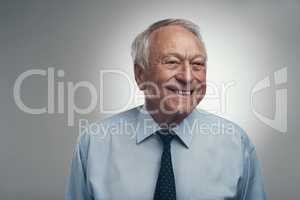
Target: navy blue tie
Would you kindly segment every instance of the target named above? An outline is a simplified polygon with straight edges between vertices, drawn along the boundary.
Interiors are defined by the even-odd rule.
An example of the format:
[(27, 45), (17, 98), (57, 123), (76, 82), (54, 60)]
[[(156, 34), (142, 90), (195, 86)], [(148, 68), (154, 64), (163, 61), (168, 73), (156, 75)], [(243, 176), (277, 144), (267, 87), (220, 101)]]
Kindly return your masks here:
[(176, 191), (174, 174), (172, 165), (171, 150), (170, 148), (172, 139), (176, 136), (172, 133), (170, 133), (167, 129), (163, 129), (156, 132), (159, 136), (162, 144), (163, 144), (163, 152), (161, 158), (160, 169), (156, 185), (154, 197), (154, 200), (176, 200)]

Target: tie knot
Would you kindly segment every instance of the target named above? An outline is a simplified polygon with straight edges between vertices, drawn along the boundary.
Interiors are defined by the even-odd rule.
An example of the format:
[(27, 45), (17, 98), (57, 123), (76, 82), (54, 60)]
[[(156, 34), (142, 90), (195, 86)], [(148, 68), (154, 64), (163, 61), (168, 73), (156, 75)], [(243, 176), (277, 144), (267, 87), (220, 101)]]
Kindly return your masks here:
[(164, 148), (166, 147), (170, 147), (170, 144), (172, 140), (175, 136), (174, 132), (172, 131), (167, 130), (169, 129), (162, 129), (158, 131), (157, 130), (157, 134), (160, 138), (163, 144)]

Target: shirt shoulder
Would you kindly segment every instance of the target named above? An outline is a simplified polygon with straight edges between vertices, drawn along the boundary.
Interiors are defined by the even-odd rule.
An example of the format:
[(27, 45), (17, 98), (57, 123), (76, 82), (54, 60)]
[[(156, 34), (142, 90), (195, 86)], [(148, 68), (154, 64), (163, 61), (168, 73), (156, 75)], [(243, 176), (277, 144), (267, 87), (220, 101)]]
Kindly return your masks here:
[(104, 119), (89, 123), (84, 129), (79, 136), (77, 141), (78, 145), (85, 147), (87, 147), (91, 141), (91, 140), (95, 140), (105, 142), (110, 139), (111, 136), (121, 134), (126, 135), (124, 126), (128, 126), (132, 125), (132, 126), (137, 122), (139, 113), (141, 106), (137, 106), (135, 107), (130, 109), (113, 115)]
[(206, 111), (201, 109), (196, 109), (195, 111), (195, 115), (198, 120), (201, 121), (201, 124), (204, 124), (203, 127), (209, 129), (211, 134), (221, 135), (226, 136), (231, 135), (231, 136), (239, 141), (242, 148), (250, 152), (254, 150), (255, 146), (254, 145), (250, 139), (248, 134), (247, 133), (241, 126), (234, 122), (212, 113)]

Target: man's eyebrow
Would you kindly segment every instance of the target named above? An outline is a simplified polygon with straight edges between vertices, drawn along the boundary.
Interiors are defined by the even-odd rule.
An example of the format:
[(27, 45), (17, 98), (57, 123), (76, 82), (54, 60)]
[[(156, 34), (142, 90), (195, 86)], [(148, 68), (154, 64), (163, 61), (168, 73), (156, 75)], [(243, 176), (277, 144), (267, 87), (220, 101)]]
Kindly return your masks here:
[[(184, 56), (178, 53), (174, 52), (170, 52), (168, 53), (162, 54), (161, 58), (165, 58), (170, 56), (174, 56), (179, 58), (182, 59), (184, 58)], [(204, 54), (197, 54), (193, 56), (192, 55), (191, 59), (195, 59), (200, 57), (201, 58), (205, 60), (206, 62), (207, 56)]]
[(165, 58), (171, 56), (180, 57), (178, 58), (183, 58), (183, 56), (178, 53), (174, 52), (170, 52), (168, 53), (162, 54), (161, 58)]
[(192, 60), (198, 58), (200, 58), (204, 60), (205, 62), (207, 60), (207, 56), (202, 54), (198, 54), (194, 56), (193, 55)]

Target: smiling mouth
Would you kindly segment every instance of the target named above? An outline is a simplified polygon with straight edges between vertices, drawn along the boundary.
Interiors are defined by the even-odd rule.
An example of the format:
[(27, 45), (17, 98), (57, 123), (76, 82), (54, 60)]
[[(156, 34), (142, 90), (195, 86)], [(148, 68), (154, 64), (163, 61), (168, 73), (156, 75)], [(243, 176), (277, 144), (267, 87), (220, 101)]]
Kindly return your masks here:
[(166, 87), (168, 90), (178, 95), (183, 96), (190, 96), (192, 95), (194, 90), (181, 90), (174, 87)]

